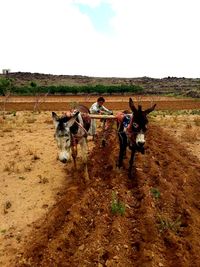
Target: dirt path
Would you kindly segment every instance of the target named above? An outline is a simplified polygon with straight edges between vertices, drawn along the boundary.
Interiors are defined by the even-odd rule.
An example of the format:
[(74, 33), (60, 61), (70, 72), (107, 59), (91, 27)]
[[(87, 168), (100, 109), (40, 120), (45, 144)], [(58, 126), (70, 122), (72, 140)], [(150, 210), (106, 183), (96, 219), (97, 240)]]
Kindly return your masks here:
[[(137, 266), (147, 267), (152, 266), (177, 266), (181, 267), (190, 266), (200, 266), (200, 260), (200, 161), (192, 155), (180, 144), (158, 126), (153, 125), (149, 128), (147, 140), (147, 149), (145, 155), (137, 155), (135, 172), (133, 180), (129, 180), (127, 176), (128, 158), (125, 164), (125, 168), (121, 170), (116, 169), (115, 165), (118, 151), (116, 135), (113, 131), (107, 138), (108, 142), (105, 148), (101, 147), (100, 138), (91, 153), (89, 166), (90, 182), (86, 185), (79, 165), (79, 171), (73, 173), (73, 178), (59, 196), (57, 202), (45, 216), (37, 221), (32, 232), (25, 241), (24, 247), (19, 254), (15, 266), (40, 266), (47, 267), (51, 266), (68, 267), (86, 266), (88, 267), (101, 266), (113, 267), (118, 266), (122, 267)], [(115, 204), (121, 202), (117, 209)]]

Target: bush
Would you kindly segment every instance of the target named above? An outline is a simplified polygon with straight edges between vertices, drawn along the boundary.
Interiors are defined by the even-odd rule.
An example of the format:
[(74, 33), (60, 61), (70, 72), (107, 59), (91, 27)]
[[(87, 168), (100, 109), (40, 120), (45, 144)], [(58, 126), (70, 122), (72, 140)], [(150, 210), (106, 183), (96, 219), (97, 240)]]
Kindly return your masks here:
[(8, 78), (0, 78), (0, 95), (6, 96), (5, 95), (12, 92), (10, 91), (13, 91), (13, 80)]

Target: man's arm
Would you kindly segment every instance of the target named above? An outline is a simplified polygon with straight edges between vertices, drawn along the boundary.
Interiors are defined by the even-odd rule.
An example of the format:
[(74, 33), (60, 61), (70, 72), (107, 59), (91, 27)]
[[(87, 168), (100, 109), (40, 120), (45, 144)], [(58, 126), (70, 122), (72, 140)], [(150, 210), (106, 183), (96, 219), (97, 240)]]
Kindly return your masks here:
[(113, 112), (105, 107), (103, 106), (101, 106), (101, 111), (103, 111), (107, 113), (108, 114), (112, 114)]

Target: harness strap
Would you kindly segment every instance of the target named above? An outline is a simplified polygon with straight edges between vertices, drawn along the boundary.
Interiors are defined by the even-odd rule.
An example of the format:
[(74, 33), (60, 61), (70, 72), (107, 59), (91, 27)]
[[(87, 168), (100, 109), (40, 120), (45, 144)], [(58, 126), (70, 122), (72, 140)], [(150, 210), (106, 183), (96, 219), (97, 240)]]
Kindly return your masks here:
[[(132, 116), (126, 114), (122, 112), (119, 112), (117, 115), (117, 119), (119, 123), (118, 129), (118, 133), (123, 144), (123, 139), (122, 134), (125, 133), (127, 137), (129, 143), (135, 144), (135, 134), (132, 130), (132, 125), (134, 122), (134, 118), (133, 114)], [(123, 131), (120, 132), (119, 130), (121, 126), (119, 125), (123, 125)]]
[(84, 134), (81, 136), (76, 136), (80, 138), (83, 137), (87, 137), (88, 134), (86, 130), (81, 123), (80, 123), (76, 121), (75, 122), (80, 128), (84, 130)]
[(71, 138), (72, 142), (71, 144), (72, 156), (74, 161), (74, 165), (76, 169), (76, 164), (77, 150), (77, 142), (73, 135), (71, 133)]

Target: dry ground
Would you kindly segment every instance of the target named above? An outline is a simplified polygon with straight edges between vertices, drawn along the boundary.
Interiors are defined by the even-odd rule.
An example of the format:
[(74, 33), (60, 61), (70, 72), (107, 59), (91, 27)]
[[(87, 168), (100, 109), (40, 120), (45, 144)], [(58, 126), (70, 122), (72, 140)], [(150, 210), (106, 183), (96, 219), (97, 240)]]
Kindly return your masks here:
[[(64, 165), (57, 161), (56, 156), (57, 149), (53, 136), (54, 132), (50, 112), (43, 112), (39, 114), (30, 112), (17, 112), (0, 119), (0, 144), (1, 150), (0, 173), (0, 266), (6, 267), (15, 266), (99, 266), (118, 266), (122, 267), (135, 266), (200, 266), (199, 252), (200, 248), (200, 152), (200, 118), (196, 115), (159, 115), (151, 117), (147, 139), (146, 155), (137, 155), (135, 168), (134, 179), (130, 181), (127, 176), (128, 158), (125, 162), (124, 169), (120, 170), (116, 169), (116, 164), (118, 150), (116, 133), (114, 128), (108, 135), (106, 148), (102, 149), (101, 144), (101, 132), (96, 143), (89, 141), (89, 152), (90, 162), (89, 166), (90, 182), (86, 184), (83, 177), (80, 159), (78, 171), (73, 171), (73, 165)], [(121, 206), (116, 205), (119, 199)]]
[(19, 246), (21, 242), (21, 238), (29, 231), (32, 222), (46, 214), (48, 210), (55, 202), (54, 198), (67, 181), (65, 166), (56, 161), (56, 146), (53, 137), (53, 128), (49, 112), (38, 115), (27, 112), (18, 112), (16, 116), (8, 115), (5, 120), (1, 118), (0, 127), (0, 144), (1, 150), (0, 173), (1, 173), (0, 186), (1, 211), (0, 214), (0, 252), (0, 266), (5, 266), (5, 259), (6, 263), (10, 255), (16, 255), (16, 250)]

